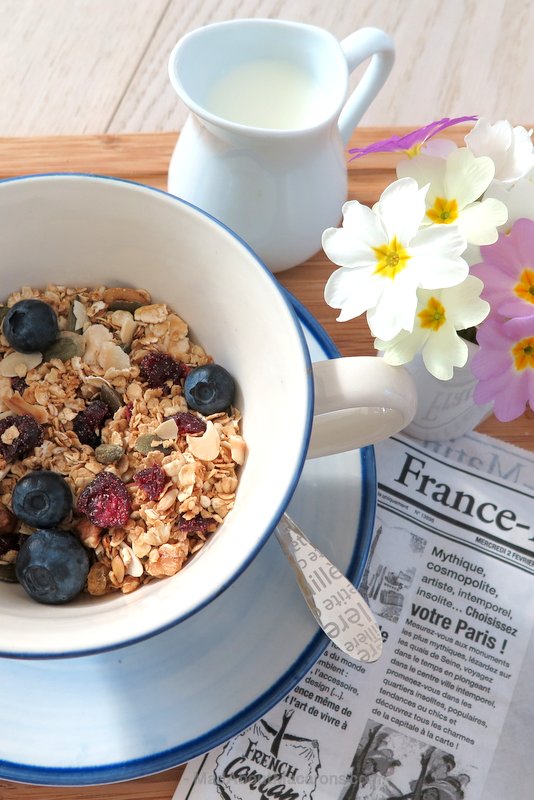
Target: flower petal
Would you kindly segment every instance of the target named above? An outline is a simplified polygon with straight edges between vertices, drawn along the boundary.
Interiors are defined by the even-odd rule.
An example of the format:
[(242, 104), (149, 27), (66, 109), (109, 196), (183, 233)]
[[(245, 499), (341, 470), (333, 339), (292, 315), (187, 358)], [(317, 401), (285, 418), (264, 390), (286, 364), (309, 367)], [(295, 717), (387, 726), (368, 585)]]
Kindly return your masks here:
[(429, 185), (426, 197), (426, 207), (431, 207), (434, 203), (436, 196), (444, 196), (444, 184), (446, 165), (446, 161), (442, 158), (421, 154), (411, 159), (400, 160), (396, 170), (398, 179), (404, 179), (409, 177), (415, 180), (420, 188)]
[(422, 352), (423, 360), (428, 371), (439, 380), (449, 380), (453, 375), (454, 366), (461, 367), (466, 363), (468, 355), (468, 349), (465, 341), (458, 336), (452, 325), (445, 323), (438, 331), (430, 335)]
[(479, 245), (493, 244), (497, 239), (498, 235), (497, 227), (504, 224), (507, 219), (507, 213), (506, 206), (498, 200), (488, 198), (480, 202), (476, 202), (462, 210), (458, 222), (468, 242)]
[(449, 199), (456, 198), (460, 209), (479, 199), (489, 185), (495, 174), (495, 166), (492, 160), (484, 156), (477, 159), (468, 148), (458, 148), (449, 155), (446, 162), (445, 185), (445, 196)]
[(377, 280), (373, 280), (372, 271), (364, 268), (340, 268), (331, 275), (326, 284), (324, 292), (325, 301), (331, 307), (341, 309), (338, 321), (345, 321), (355, 318), (377, 303), (380, 297), (381, 287)]
[(415, 235), (426, 213), (425, 199), (427, 191), (426, 186), (421, 189), (413, 178), (405, 178), (393, 182), (383, 192), (378, 203), (377, 210), (387, 234), (387, 241), (389, 242), (396, 237), (405, 248)]

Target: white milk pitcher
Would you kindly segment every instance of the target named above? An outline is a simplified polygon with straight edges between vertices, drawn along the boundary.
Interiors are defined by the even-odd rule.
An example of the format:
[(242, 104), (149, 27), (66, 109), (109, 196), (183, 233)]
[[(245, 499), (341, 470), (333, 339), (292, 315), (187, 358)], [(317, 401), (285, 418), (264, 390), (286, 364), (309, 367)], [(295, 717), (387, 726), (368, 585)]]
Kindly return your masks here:
[[(172, 86), (191, 112), (178, 139), (169, 167), (168, 191), (209, 212), (243, 238), (273, 272), (295, 266), (319, 251), (323, 229), (338, 225), (348, 186), (345, 148), (359, 120), (384, 83), (393, 65), (394, 47), (391, 38), (380, 29), (366, 28), (356, 31), (339, 43), (332, 34), (318, 27), (282, 20), (244, 19), (208, 25), (185, 35), (175, 46), (170, 57), (169, 70)], [(368, 58), (370, 62), (355, 91), (347, 98), (349, 73)]]

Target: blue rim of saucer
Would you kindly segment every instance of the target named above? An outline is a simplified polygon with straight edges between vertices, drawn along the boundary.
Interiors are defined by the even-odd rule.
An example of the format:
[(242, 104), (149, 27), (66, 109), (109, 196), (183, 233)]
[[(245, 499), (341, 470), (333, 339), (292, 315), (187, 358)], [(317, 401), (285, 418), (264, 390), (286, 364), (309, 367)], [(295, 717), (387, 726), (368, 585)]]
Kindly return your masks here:
[[(135, 779), (170, 769), (187, 762), (220, 745), (251, 725), (287, 695), (307, 673), (323, 652), (329, 640), (319, 629), (307, 646), (287, 671), (277, 679), (273, 685), (253, 702), (222, 724), (211, 729), (201, 736), (180, 745), (136, 759), (116, 763), (78, 768), (33, 766), (0, 760), (0, 778), (25, 783), (52, 786), (80, 786), (99, 785)], [(357, 586), (363, 575), (370, 547), (375, 516), (376, 484), (376, 473), (374, 447), (360, 448), (362, 483), (371, 501), (361, 505), (354, 545), (354, 549), (346, 575)], [(287, 298), (292, 304), (298, 318), (309, 331), (329, 358), (339, 357), (339, 352), (325, 331), (307, 309), (284, 288)]]

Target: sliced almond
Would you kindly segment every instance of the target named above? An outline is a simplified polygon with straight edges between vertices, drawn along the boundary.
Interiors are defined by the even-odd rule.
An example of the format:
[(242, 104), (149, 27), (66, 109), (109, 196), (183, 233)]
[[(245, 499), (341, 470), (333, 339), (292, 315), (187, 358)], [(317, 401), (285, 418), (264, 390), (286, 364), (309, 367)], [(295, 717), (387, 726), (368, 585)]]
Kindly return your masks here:
[(100, 350), (104, 343), (111, 342), (112, 338), (111, 332), (104, 326), (100, 324), (93, 324), (88, 327), (83, 336), (85, 343), (85, 351), (83, 357), (83, 361), (88, 364), (93, 365), (98, 364), (98, 357)]
[(155, 429), (155, 433), (160, 439), (165, 440), (176, 440), (178, 436), (178, 427), (174, 419), (171, 418), (166, 420), (162, 423)]
[(83, 329), (84, 325), (89, 321), (85, 306), (78, 300), (74, 300), (72, 309), (74, 318), (74, 331), (78, 330)]
[(37, 352), (33, 353), (23, 353), (15, 351), (4, 357), (0, 362), (0, 374), (6, 377), (24, 377), (28, 371), (36, 367), (41, 363), (43, 358), (41, 353)]
[(119, 547), (120, 556), (126, 568), (126, 574), (135, 577), (141, 577), (143, 574), (143, 567), (142, 563), (133, 551), (131, 547), (124, 542), (122, 542)]
[(187, 435), (186, 439), (189, 451), (195, 458), (206, 461), (213, 461), (218, 457), (220, 450), (220, 437), (218, 432), (212, 422), (208, 420), (206, 430), (202, 436), (191, 436)]
[(243, 465), (245, 460), (246, 452), (246, 445), (244, 440), (239, 436), (233, 435), (228, 436), (228, 441), (230, 445), (230, 450), (232, 459), (239, 465)]
[(120, 346), (110, 341), (106, 341), (101, 344), (97, 357), (97, 361), (105, 372), (109, 369), (115, 369), (119, 370), (128, 369), (130, 366), (130, 360), (128, 354), (124, 352)]
[(49, 416), (45, 408), (27, 403), (18, 393), (14, 393), (11, 397), (3, 396), (0, 401), (13, 413), (19, 415), (23, 415), (27, 414), (32, 416), (35, 420), (41, 424), (48, 422)]

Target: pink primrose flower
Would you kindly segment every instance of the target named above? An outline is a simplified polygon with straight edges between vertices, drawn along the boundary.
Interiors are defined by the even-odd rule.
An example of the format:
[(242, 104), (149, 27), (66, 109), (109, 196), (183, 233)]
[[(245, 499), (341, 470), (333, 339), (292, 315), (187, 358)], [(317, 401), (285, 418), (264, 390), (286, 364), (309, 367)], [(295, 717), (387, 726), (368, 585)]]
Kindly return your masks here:
[(504, 321), (496, 317), (491, 317), (479, 326), (477, 337), (480, 348), (472, 360), (471, 369), (478, 381), (473, 397), (477, 404), (493, 403), (493, 412), (499, 421), (508, 422), (522, 415), (527, 404), (534, 410), (534, 315), (529, 317), (518, 317)]
[(497, 313), (505, 317), (534, 316), (534, 221), (529, 219), (519, 219), (514, 224), (508, 234), (502, 232), (494, 244), (481, 246), (480, 250), (483, 261), (470, 267), (470, 273), (482, 279), (484, 286), (481, 296), (490, 303), (492, 316)]
[(400, 152), (412, 156), (416, 155), (427, 140), (444, 130), (454, 125), (464, 122), (477, 120), (478, 116), (464, 116), (456, 118), (445, 118), (431, 123), (423, 127), (410, 132), (403, 136), (393, 136), (387, 139), (378, 141), (364, 148), (355, 148), (349, 149), (349, 153), (353, 154), (352, 160), (371, 153), (386, 152)]

